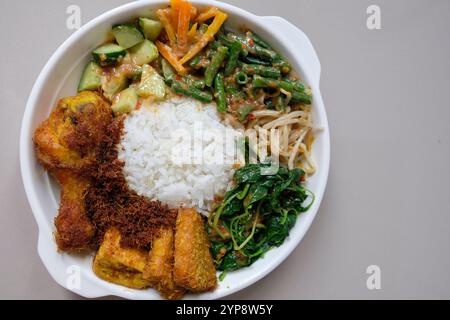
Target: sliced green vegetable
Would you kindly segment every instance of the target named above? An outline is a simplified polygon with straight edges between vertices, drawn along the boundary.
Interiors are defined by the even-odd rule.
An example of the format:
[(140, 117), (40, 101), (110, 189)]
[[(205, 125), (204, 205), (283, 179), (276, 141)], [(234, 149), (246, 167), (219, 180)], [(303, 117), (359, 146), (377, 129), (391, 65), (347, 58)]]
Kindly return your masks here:
[(192, 86), (191, 86), (184, 82), (176, 80), (173, 80), (172, 85), (173, 86), (171, 86), (175, 93), (180, 94), (191, 97), (205, 103), (209, 103), (213, 101), (213, 97), (209, 92), (203, 91), (202, 91)]
[(238, 118), (241, 122), (245, 121), (248, 115), (254, 108), (254, 106), (249, 104), (247, 105), (245, 105), (239, 108), (237, 112), (238, 116)]
[(78, 87), (78, 92), (80, 92), (86, 90), (97, 90), (101, 85), (102, 68), (96, 63), (92, 61), (87, 64), (81, 77), (80, 80)]
[(93, 51), (92, 54), (95, 61), (101, 66), (108, 66), (114, 64), (126, 55), (126, 50), (122, 47), (116, 44), (111, 43), (101, 46)]
[(268, 176), (267, 172), (271, 165), (259, 163), (257, 164), (248, 164), (236, 171), (234, 177), (235, 187), (226, 193), (225, 197), (220, 206), (212, 212), (208, 220), (207, 229), (211, 244), (211, 251), (218, 270), (226, 272), (242, 268), (250, 265), (260, 258), (273, 247), (282, 245), (296, 221), (298, 215), (308, 210), (314, 201), (314, 195), (301, 184), (304, 173), (301, 169), (288, 170), (287, 168), (282, 167)]
[(279, 69), (274, 67), (258, 65), (259, 64), (247, 64), (243, 63), (241, 67), (242, 67), (242, 71), (250, 75), (254, 75), (257, 74), (265, 77), (278, 79), (277, 78), (281, 77), (281, 73)]
[(246, 73), (241, 71), (236, 73), (235, 78), (236, 82), (241, 85), (245, 85), (248, 81), (249, 79)]
[(130, 87), (118, 93), (118, 100), (113, 103), (111, 107), (115, 115), (122, 114), (126, 114), (130, 112), (135, 109), (136, 106), (138, 101), (138, 96), (135, 88), (134, 87)]
[(170, 85), (172, 82), (174, 75), (175, 77), (175, 72), (174, 70), (168, 61), (163, 58), (161, 61), (161, 65), (164, 78), (165, 78), (165, 82)]
[(215, 79), (215, 95), (217, 106), (217, 110), (220, 112), (226, 112), (227, 110), (226, 95), (224, 85), (223, 75), (220, 73), (218, 73)]
[(226, 57), (228, 52), (228, 48), (223, 46), (222, 46), (217, 49), (217, 50), (213, 56), (210, 64), (206, 70), (205, 73), (205, 81), (207, 86), (210, 87), (212, 86), (213, 82), (218, 71)]
[(128, 86), (128, 81), (127, 77), (123, 74), (110, 74), (103, 77), (102, 82), (101, 89), (102, 87), (103, 94), (107, 99), (112, 100), (113, 96), (118, 93), (124, 89)]
[(144, 98), (153, 97), (158, 100), (164, 99), (165, 95), (165, 84), (164, 79), (160, 76), (156, 70), (149, 65), (145, 64), (143, 68), (141, 79), (141, 81), (138, 87), (137, 92), (139, 96)]
[(250, 32), (247, 33), (250, 38), (258, 45), (264, 48), (272, 50), (272, 47), (263, 39), (258, 35), (253, 32), (248, 31)]
[(183, 77), (183, 81), (192, 86), (198, 89), (202, 90), (205, 88), (206, 84), (204, 80), (195, 78), (193, 76), (189, 75)]
[(129, 25), (123, 24), (125, 25), (118, 25), (113, 27), (112, 32), (117, 42), (122, 48), (127, 49), (132, 47), (143, 41), (144, 37), (140, 31), (136, 27)]
[(146, 18), (139, 18), (139, 25), (146, 39), (153, 41), (155, 41), (159, 36), (162, 30), (162, 25), (159, 21)]
[[(274, 88), (272, 89), (280, 88), (285, 90), (291, 92), (292, 97), (291, 98), (291, 102), (295, 103), (299, 103), (312, 104), (312, 95), (308, 93), (307, 94), (305, 89), (297, 84), (290, 82), (282, 81), (274, 79), (270, 79), (255, 75), (252, 82), (252, 86), (255, 88)], [(305, 91), (302, 92), (295, 89), (296, 87), (301, 88)]]
[(145, 39), (147, 40), (145, 40), (129, 49), (129, 51), (132, 61), (136, 64), (140, 66), (150, 63), (156, 59), (157, 59), (159, 55), (158, 50), (155, 44), (149, 40)]

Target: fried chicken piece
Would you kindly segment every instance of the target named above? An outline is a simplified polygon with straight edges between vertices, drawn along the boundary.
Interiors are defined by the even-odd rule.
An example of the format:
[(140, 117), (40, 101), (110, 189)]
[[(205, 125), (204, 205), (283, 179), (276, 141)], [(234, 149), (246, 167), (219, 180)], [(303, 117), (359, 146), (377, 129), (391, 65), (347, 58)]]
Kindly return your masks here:
[(179, 209), (176, 224), (174, 251), (174, 268), (173, 273), (175, 284), (188, 290), (194, 292), (201, 292), (213, 290), (217, 285), (216, 271), (210, 251), (210, 243), (204, 226), (204, 222), (201, 216), (193, 209)]
[(155, 288), (160, 292), (162, 296), (170, 300), (180, 299), (184, 295), (185, 290), (176, 286), (173, 279), (174, 242), (174, 231), (170, 228), (165, 228), (160, 231), (160, 236), (152, 241), (152, 247), (149, 253), (148, 261), (143, 273), (144, 278), (150, 281)]
[(148, 251), (132, 248), (124, 248), (120, 246), (120, 240), (121, 236), (119, 231), (115, 228), (110, 228), (105, 234), (104, 239), (94, 259), (93, 266), (94, 273), (103, 280), (131, 288), (138, 289), (148, 288), (151, 284), (150, 281), (143, 278), (143, 270), (147, 263)]
[(57, 106), (46, 120), (36, 130), (33, 139), (35, 143), (37, 158), (47, 169), (58, 168), (70, 169), (81, 172), (95, 164), (97, 160), (97, 152), (101, 143), (104, 138), (107, 127), (112, 120), (112, 112), (110, 106), (102, 97), (99, 93), (88, 91), (83, 91), (76, 96), (63, 98), (58, 102)]
[(63, 251), (78, 251), (88, 248), (95, 234), (95, 229), (87, 215), (84, 200), (89, 184), (89, 180), (82, 176), (88, 176), (89, 169), (94, 168), (97, 162), (98, 151), (107, 134), (107, 129), (113, 119), (110, 105), (96, 92), (84, 91), (73, 97), (68, 97), (61, 99), (48, 118), (36, 129), (33, 139), (35, 143), (37, 158), (44, 166), (54, 176), (61, 186), (61, 202), (58, 216), (55, 220), (56, 231), (56, 241), (59, 249)]
[(55, 236), (58, 249), (64, 251), (80, 251), (89, 248), (95, 235), (95, 228), (86, 214), (86, 210), (84, 197), (90, 185), (89, 179), (81, 176), (68, 169), (52, 169), (51, 173), (61, 186), (61, 198), (59, 211), (55, 220), (56, 232)]

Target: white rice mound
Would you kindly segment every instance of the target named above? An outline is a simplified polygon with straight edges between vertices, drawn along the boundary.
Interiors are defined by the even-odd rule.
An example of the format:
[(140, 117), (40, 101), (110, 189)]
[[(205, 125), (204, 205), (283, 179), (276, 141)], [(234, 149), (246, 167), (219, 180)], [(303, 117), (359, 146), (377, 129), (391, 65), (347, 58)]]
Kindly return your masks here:
[(224, 194), (230, 185), (234, 171), (234, 163), (230, 161), (203, 161), (179, 163), (173, 152), (181, 149), (190, 147), (182, 138), (175, 136), (174, 131), (189, 132), (193, 146), (197, 143), (201, 143), (203, 150), (221, 150), (213, 148), (222, 146), (223, 154), (234, 159), (235, 147), (230, 148), (224, 142), (193, 133), (198, 131), (198, 124), (201, 123), (204, 132), (223, 132), (230, 130), (238, 135), (232, 128), (221, 122), (217, 113), (215, 104), (205, 105), (193, 99), (174, 97), (152, 106), (144, 106), (128, 115), (124, 122), (124, 131), (118, 148), (120, 160), (124, 161), (124, 174), (129, 187), (138, 194), (167, 204), (170, 208), (193, 207), (206, 214), (211, 210), (215, 196)]

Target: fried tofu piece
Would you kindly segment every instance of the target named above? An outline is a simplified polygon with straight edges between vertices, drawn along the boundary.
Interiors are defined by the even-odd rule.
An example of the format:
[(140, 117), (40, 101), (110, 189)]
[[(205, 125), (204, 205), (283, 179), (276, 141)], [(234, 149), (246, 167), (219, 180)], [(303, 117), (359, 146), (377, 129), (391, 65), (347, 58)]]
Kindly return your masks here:
[(53, 169), (51, 173), (59, 183), (61, 187), (61, 196), (59, 212), (54, 222), (56, 227), (55, 239), (59, 250), (66, 251), (79, 251), (90, 248), (93, 239), (95, 235), (95, 228), (88, 217), (86, 211), (84, 197), (90, 185), (89, 179), (83, 177), (67, 169)]
[(97, 160), (97, 152), (100, 145), (104, 139), (107, 128), (113, 118), (110, 106), (98, 92), (84, 91), (75, 96), (63, 98), (59, 102), (48, 118), (36, 129), (33, 139), (35, 144), (37, 158), (47, 169), (58, 168), (70, 169), (76, 171), (81, 171), (95, 164)]
[(105, 234), (104, 239), (95, 257), (93, 264), (93, 270), (96, 275), (104, 280), (134, 289), (141, 289), (149, 287), (152, 284), (146, 279), (144, 279), (143, 274), (144, 268), (147, 263), (148, 252), (139, 249), (129, 248), (122, 248), (120, 245), (120, 232), (114, 228), (110, 228)]
[(149, 280), (156, 289), (160, 292), (162, 296), (170, 300), (179, 299), (184, 295), (185, 290), (176, 286), (173, 279), (174, 242), (174, 231), (170, 228), (161, 229), (160, 236), (152, 241), (152, 247), (149, 253), (148, 261), (143, 274), (145, 279)]
[(175, 284), (188, 290), (194, 292), (201, 292), (213, 290), (217, 285), (216, 271), (210, 251), (210, 243), (204, 226), (204, 222), (200, 214), (193, 209), (179, 209), (176, 224), (174, 251), (174, 268), (173, 273)]

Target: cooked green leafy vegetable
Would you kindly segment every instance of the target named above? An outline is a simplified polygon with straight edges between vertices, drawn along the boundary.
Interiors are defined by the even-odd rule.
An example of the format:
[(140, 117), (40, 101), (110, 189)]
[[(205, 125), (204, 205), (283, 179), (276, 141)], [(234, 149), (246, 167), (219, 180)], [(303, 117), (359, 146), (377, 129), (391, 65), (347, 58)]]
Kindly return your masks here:
[(211, 249), (218, 270), (225, 272), (234, 270), (250, 265), (261, 257), (269, 250), (282, 244), (293, 226), (299, 214), (308, 210), (314, 201), (314, 194), (303, 186), (302, 182), (305, 176), (303, 170), (299, 169), (289, 170), (284, 167), (280, 167), (275, 174), (270, 174), (270, 164), (249, 164), (237, 170), (234, 175), (235, 187), (227, 192), (222, 202), (211, 214), (208, 220), (207, 230), (212, 244)]

